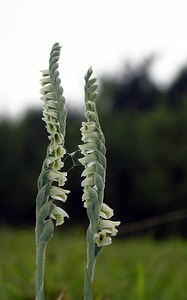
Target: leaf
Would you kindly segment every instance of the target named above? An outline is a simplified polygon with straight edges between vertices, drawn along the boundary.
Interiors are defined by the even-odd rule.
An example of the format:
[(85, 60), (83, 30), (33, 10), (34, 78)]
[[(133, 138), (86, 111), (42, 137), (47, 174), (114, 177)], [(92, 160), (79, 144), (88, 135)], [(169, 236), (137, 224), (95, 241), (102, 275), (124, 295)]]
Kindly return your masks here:
[(50, 219), (48, 219), (45, 223), (43, 229), (43, 231), (40, 237), (39, 242), (47, 243), (53, 235), (54, 231), (54, 225), (52, 220)]

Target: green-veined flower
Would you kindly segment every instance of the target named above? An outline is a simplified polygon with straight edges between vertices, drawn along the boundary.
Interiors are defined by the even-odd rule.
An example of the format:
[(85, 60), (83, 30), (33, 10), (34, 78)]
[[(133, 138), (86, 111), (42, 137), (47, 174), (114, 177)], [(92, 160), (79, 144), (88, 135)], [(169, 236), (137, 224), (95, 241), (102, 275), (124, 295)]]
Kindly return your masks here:
[(107, 236), (107, 232), (108, 234), (107, 230), (104, 229), (99, 232), (94, 235), (95, 242), (99, 248), (100, 247), (110, 245), (112, 242), (112, 240), (110, 236)]
[(69, 218), (68, 214), (61, 208), (56, 206), (55, 204), (50, 215), (51, 218), (56, 220), (56, 226), (60, 225), (64, 223), (64, 219), (65, 217)]
[(108, 230), (106, 231), (112, 235), (110, 236), (115, 236), (117, 234), (118, 230), (117, 231), (116, 226), (119, 226), (120, 224), (120, 222), (118, 221), (104, 220), (100, 220), (99, 223), (99, 230), (104, 230), (102, 229)]

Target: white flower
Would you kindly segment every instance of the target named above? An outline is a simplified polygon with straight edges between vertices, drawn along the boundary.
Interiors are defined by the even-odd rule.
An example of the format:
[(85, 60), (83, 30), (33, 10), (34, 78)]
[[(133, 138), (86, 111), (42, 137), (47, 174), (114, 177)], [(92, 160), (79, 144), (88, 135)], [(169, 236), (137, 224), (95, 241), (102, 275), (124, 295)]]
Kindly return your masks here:
[(104, 229), (99, 232), (94, 235), (95, 242), (96, 243), (98, 247), (109, 245), (112, 243), (112, 240), (110, 236), (107, 236), (107, 232), (108, 234), (107, 230)]
[(50, 100), (54, 101), (55, 97), (55, 93), (53, 92), (48, 92), (48, 93), (40, 97), (40, 100), (44, 101), (44, 104), (45, 106), (45, 102)]
[(87, 121), (89, 122), (82, 122), (82, 126), (81, 129), (82, 133), (95, 131), (96, 128), (97, 130), (97, 124), (96, 126), (95, 122), (89, 121), (91, 122)]
[(114, 210), (110, 208), (107, 204), (103, 203), (101, 205), (100, 213), (100, 217), (105, 219), (109, 219), (114, 215), (113, 211)]
[(89, 168), (90, 167), (96, 164), (96, 159), (94, 155), (93, 156), (93, 152), (92, 154), (88, 154), (88, 155), (82, 158), (78, 159), (80, 163), (84, 165), (84, 166)]
[[(98, 233), (96, 233), (94, 237), (95, 241), (95, 242), (99, 247), (111, 244), (112, 243), (112, 239), (111, 236), (115, 236), (116, 235), (118, 231), (115, 227), (120, 225), (120, 222), (114, 221), (104, 220), (100, 219), (99, 222), (99, 229)], [(113, 210), (106, 205), (107, 204), (102, 204), (105, 212), (109, 212), (109, 216), (111, 213), (113, 216)]]
[(83, 195), (82, 196), (82, 201), (85, 201), (89, 199), (89, 194), (87, 186), (85, 186), (83, 191), (84, 191)]
[(103, 228), (104, 230), (108, 230), (106, 231), (112, 235), (110, 236), (115, 236), (117, 234), (118, 230), (117, 231), (116, 226), (119, 226), (120, 224), (120, 222), (118, 221), (104, 220), (100, 220), (99, 224), (99, 228), (102, 232)]
[(49, 111), (45, 109), (43, 112), (43, 116), (42, 120), (43, 120), (47, 123), (50, 118), (51, 121), (52, 118), (57, 119), (58, 116), (56, 110), (52, 109), (54, 110), (51, 109), (49, 113)]
[(90, 200), (88, 199), (86, 200), (85, 200), (83, 205), (86, 209), (87, 208), (89, 203), (90, 203)]
[(90, 161), (87, 165), (88, 168), (91, 167), (97, 163), (94, 161)]
[(46, 70), (42, 70), (39, 72), (41, 72), (43, 77), (49, 76), (49, 70), (47, 68)]
[[(57, 105), (57, 101), (55, 101), (52, 99), (48, 100), (50, 99), (48, 99), (44, 102), (43, 107), (44, 108), (51, 110), (49, 109), (52, 108), (56, 109)], [(53, 96), (52, 94), (51, 96)], [(47, 95), (48, 97), (48, 94)]]
[(97, 148), (97, 147), (96, 143), (90, 142), (88, 142), (82, 145), (79, 145), (79, 149), (80, 149), (82, 154), (84, 155), (94, 152)]
[(51, 186), (51, 187), (49, 191), (49, 195), (52, 199), (57, 200), (64, 202), (67, 200), (67, 194), (71, 193), (70, 192), (69, 190), (66, 190), (56, 186)]
[(62, 157), (66, 154), (66, 150), (62, 147), (64, 146), (58, 145), (60, 146), (56, 149), (55, 150), (55, 157)]
[(52, 122), (47, 122), (46, 126), (48, 133), (53, 134), (57, 131), (57, 129), (54, 123)]
[(50, 139), (53, 143), (51, 146), (54, 150), (58, 148), (61, 143), (62, 145), (63, 139), (63, 138), (62, 134), (59, 134), (56, 130), (56, 133), (55, 131), (53, 135), (52, 133)]
[(63, 186), (65, 182), (66, 180), (67, 182), (67, 172), (62, 172), (55, 170), (50, 170), (48, 174), (48, 176), (49, 180), (53, 181), (57, 181), (59, 185), (59, 186)]
[(64, 165), (64, 164), (61, 160), (61, 158), (57, 158), (57, 160), (54, 156), (55, 160), (52, 160), (52, 166), (54, 169), (55, 170), (60, 170)]
[[(55, 44), (52, 50), (50, 57), (49, 70), (45, 70), (41, 71), (42, 75), (41, 83), (42, 87), (40, 91), (41, 95), (41, 99), (43, 102), (43, 116), (42, 120), (44, 120), (46, 128), (49, 134), (50, 143), (47, 149), (47, 155), (43, 164), (42, 169), (44, 176), (45, 176), (43, 182), (48, 181), (49, 185), (47, 185), (49, 191), (47, 190), (48, 194), (47, 201), (54, 202), (57, 200), (65, 202), (70, 191), (62, 188), (67, 180), (67, 172), (62, 172), (60, 171), (64, 164), (62, 160), (63, 157), (66, 152), (64, 148), (64, 139), (67, 110), (65, 106), (65, 99), (62, 94), (63, 94), (63, 89), (60, 85), (61, 82), (59, 76), (58, 78), (59, 73), (57, 69), (58, 65), (57, 61), (58, 61), (60, 52), (60, 48), (58, 44)], [(64, 217), (68, 217), (68, 214), (62, 209), (53, 204), (53, 208), (51, 213), (49, 213), (51, 218), (56, 219), (56, 225), (61, 225), (64, 221)]]
[(81, 177), (85, 177), (84, 176), (86, 177), (87, 175), (91, 175), (95, 173), (95, 168), (93, 164), (91, 167), (88, 167), (84, 169), (81, 175)]
[(82, 181), (81, 186), (93, 186), (94, 184), (94, 177), (91, 175), (89, 175)]
[(64, 219), (65, 217), (69, 218), (68, 214), (61, 208), (56, 206), (54, 206), (50, 215), (51, 218), (56, 220), (56, 226), (60, 225), (64, 223)]

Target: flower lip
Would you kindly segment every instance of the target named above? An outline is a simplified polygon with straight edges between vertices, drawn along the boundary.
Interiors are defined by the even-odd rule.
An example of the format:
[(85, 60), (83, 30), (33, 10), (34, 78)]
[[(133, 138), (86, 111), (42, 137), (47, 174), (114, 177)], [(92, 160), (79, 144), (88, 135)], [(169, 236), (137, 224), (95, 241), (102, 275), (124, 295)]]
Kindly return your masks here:
[(118, 230), (117, 231), (116, 226), (119, 226), (121, 222), (119, 221), (104, 220), (100, 220), (99, 225), (99, 229), (102, 230), (104, 229), (107, 230), (108, 234), (110, 231), (111, 235), (111, 236), (115, 236), (117, 234)]
[(70, 192), (69, 190), (66, 190), (56, 186), (51, 186), (51, 187), (49, 191), (49, 195), (52, 199), (57, 200), (64, 202), (67, 200), (67, 194), (71, 193)]
[(51, 218), (56, 220), (56, 226), (60, 225), (64, 223), (64, 219), (65, 217), (69, 218), (69, 216), (62, 208), (58, 207), (55, 204), (50, 215)]
[(110, 208), (107, 204), (103, 203), (101, 204), (100, 217), (101, 217), (105, 219), (109, 219), (114, 215), (113, 211), (114, 210)]
[(49, 185), (47, 192), (47, 197), (48, 197), (46, 201), (50, 201), (52, 204), (52, 211), (50, 210), (48, 214), (51, 218), (56, 220), (56, 225), (64, 224), (64, 218), (69, 217), (67, 213), (62, 209), (54, 204), (57, 200), (65, 202), (70, 191), (62, 188), (67, 180), (67, 173), (60, 171), (64, 164), (62, 160), (63, 157), (66, 152), (64, 148), (64, 140), (66, 120), (67, 113), (67, 109), (65, 105), (65, 99), (63, 96), (63, 89), (60, 84), (61, 82), (60, 78), (58, 77), (59, 73), (58, 68), (58, 61), (60, 54), (60, 47), (58, 43), (55, 43), (51, 51), (49, 62), (49, 69), (45, 70), (41, 70), (42, 74), (42, 77), (40, 81), (41, 85), (42, 86), (40, 90), (41, 96), (40, 98), (43, 102), (42, 108), (43, 110), (43, 115), (42, 119), (45, 123), (45, 126), (49, 134), (48, 136), (50, 143), (47, 149), (47, 154), (42, 167), (42, 175), (44, 175), (43, 183), (47, 182)]
[(110, 236), (107, 236), (107, 234), (108, 232), (104, 229), (94, 235), (94, 238), (95, 242), (99, 247), (109, 245), (112, 243), (112, 240)]
[(48, 174), (48, 176), (49, 180), (53, 181), (57, 181), (59, 185), (59, 186), (63, 186), (64, 184), (67, 180), (67, 172), (62, 172), (55, 170), (53, 170), (51, 169)]

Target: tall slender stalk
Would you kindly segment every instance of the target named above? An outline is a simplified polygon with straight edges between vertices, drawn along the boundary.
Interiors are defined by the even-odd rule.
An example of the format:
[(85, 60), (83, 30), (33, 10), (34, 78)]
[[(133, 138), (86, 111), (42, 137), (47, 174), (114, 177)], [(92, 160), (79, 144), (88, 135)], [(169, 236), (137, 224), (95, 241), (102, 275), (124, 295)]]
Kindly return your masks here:
[(52, 236), (54, 231), (54, 225), (52, 219), (56, 220), (56, 225), (60, 225), (64, 222), (64, 218), (69, 216), (66, 212), (55, 204), (55, 201), (60, 201), (65, 202), (67, 198), (68, 190), (62, 189), (66, 180), (67, 173), (61, 171), (63, 164), (62, 159), (65, 153), (64, 144), (65, 127), (66, 123), (67, 110), (65, 106), (65, 99), (63, 96), (63, 90), (60, 83), (58, 68), (58, 62), (60, 54), (60, 47), (57, 42), (52, 48), (49, 61), (49, 69), (42, 71), (43, 75), (41, 81), (42, 86), (41, 93), (42, 95), (41, 100), (44, 102), (43, 107), (43, 119), (45, 122), (49, 137), (50, 142), (47, 151), (46, 157), (44, 160), (41, 172), (38, 179), (38, 194), (36, 200), (36, 226), (35, 230), (36, 248), (36, 300), (44, 300), (44, 283), (45, 261), (45, 257), (46, 247), (48, 242)]
[(85, 276), (84, 295), (84, 299), (92, 299), (92, 286), (94, 274), (95, 264), (95, 247), (94, 236), (93, 232), (94, 232), (91, 228), (91, 226), (89, 226), (89, 227), (87, 230), (87, 261), (85, 269)]
[(92, 288), (96, 259), (98, 254), (102, 249), (104, 245), (109, 245), (111, 242), (111, 236), (117, 233), (115, 226), (119, 226), (120, 222), (115, 222), (107, 220), (113, 215), (113, 210), (107, 205), (103, 203), (106, 171), (106, 154), (105, 139), (100, 125), (95, 101), (97, 96), (97, 88), (96, 79), (91, 77), (92, 73), (92, 69), (90, 68), (85, 76), (85, 114), (87, 121), (82, 123), (82, 129), (81, 127), (83, 145), (78, 145), (84, 157), (79, 160), (85, 168), (82, 174), (86, 178), (82, 181), (83, 191), (83, 195), (82, 199), (87, 210), (87, 214), (90, 222), (87, 232), (87, 258), (85, 270), (84, 300), (92, 300)]
[[(62, 224), (68, 215), (63, 209), (56, 205), (56, 201), (60, 201), (65, 202), (69, 191), (62, 188), (66, 181), (67, 173), (60, 170), (64, 165), (62, 159), (65, 153), (64, 145), (67, 111), (63, 94), (63, 90), (60, 83), (58, 68), (58, 62), (60, 54), (60, 47), (57, 42), (51, 50), (49, 62), (49, 69), (42, 71), (42, 77), (41, 81), (42, 87), (41, 91), (42, 97), (40, 99), (44, 101), (43, 108), (43, 116), (49, 136), (50, 143), (47, 149), (47, 153), (43, 163), (42, 169), (38, 179), (38, 194), (36, 200), (36, 226), (35, 230), (36, 244), (36, 300), (44, 300), (44, 288), (45, 256), (47, 243), (53, 235), (54, 227), (53, 218), (56, 222), (56, 226)], [(87, 121), (82, 123), (81, 129), (83, 145), (78, 145), (84, 157), (79, 159), (85, 169), (82, 174), (85, 178), (82, 182), (83, 190), (83, 195), (82, 199), (89, 219), (89, 225), (86, 238), (87, 244), (87, 256), (85, 270), (84, 300), (92, 300), (92, 287), (94, 275), (94, 270), (97, 257), (103, 246), (111, 244), (112, 241), (111, 236), (115, 236), (117, 232), (116, 226), (121, 223), (108, 220), (113, 216), (113, 211), (107, 204), (103, 203), (106, 172), (106, 154), (105, 139), (100, 125), (95, 101), (97, 96), (97, 89), (96, 78), (91, 78), (92, 72), (91, 67), (85, 76), (85, 114)]]
[(45, 257), (46, 247), (46, 243), (38, 243), (38, 245), (36, 249), (36, 267), (37, 265), (36, 271), (36, 300), (43, 300), (44, 298), (44, 282), (45, 264)]

